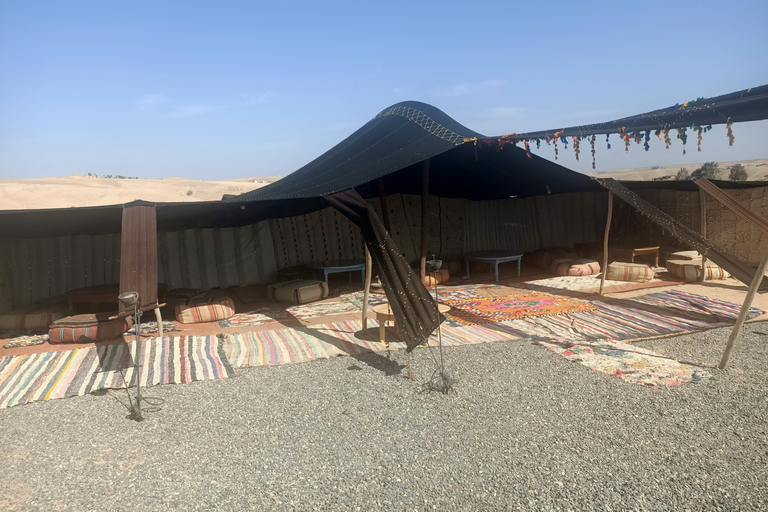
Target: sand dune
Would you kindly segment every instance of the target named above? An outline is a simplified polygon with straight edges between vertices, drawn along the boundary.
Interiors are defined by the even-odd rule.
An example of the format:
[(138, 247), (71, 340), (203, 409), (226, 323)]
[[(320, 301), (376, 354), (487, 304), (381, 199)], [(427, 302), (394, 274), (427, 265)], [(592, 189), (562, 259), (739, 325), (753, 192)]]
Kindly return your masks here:
[[(224, 181), (206, 181), (177, 177), (158, 179), (132, 179), (98, 178), (79, 175), (64, 177), (9, 180), (0, 180), (0, 210), (59, 208), (121, 204), (140, 199), (152, 202), (175, 202), (218, 201), (226, 194), (238, 195), (261, 187), (280, 178), (275, 176), (243, 178)], [(668, 166), (636, 168), (589, 174), (598, 177), (610, 177), (623, 180), (649, 180), (666, 176), (674, 177), (683, 166), (691, 173), (702, 164), (685, 164)], [(737, 162), (745, 166), (750, 180), (760, 181), (768, 179), (768, 159), (735, 162), (718, 162), (723, 172), (720, 178), (727, 179), (729, 167)]]
[[(595, 173), (588, 173), (588, 175), (600, 178), (613, 178), (621, 180), (642, 180), (642, 181), (669, 176), (673, 179), (681, 168), (686, 168), (690, 174), (705, 162), (695, 164), (686, 164), (666, 166), (644, 167), (640, 168), (616, 170), (612, 171)], [(760, 159), (756, 160), (736, 161), (728, 161), (718, 162), (719, 166), (722, 171), (720, 179), (728, 179), (729, 168), (736, 163), (741, 163), (745, 168), (748, 174), (748, 180), (753, 181), (759, 181), (768, 180), (768, 159)]]
[(219, 181), (206, 181), (183, 178), (148, 179), (110, 179), (73, 175), (75, 176), (32, 179), (0, 180), (0, 210), (59, 208), (121, 204), (141, 199), (152, 202), (175, 202), (218, 201), (226, 194), (241, 194), (264, 186), (280, 178), (274, 177), (240, 178), (235, 180)]

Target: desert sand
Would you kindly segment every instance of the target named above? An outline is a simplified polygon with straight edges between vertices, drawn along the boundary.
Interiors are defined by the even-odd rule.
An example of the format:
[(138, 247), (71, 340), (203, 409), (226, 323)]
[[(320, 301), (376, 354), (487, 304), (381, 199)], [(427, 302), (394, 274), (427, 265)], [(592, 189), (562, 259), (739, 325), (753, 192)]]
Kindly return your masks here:
[[(0, 210), (59, 208), (121, 204), (140, 199), (151, 202), (174, 202), (219, 201), (225, 194), (238, 195), (261, 187), (278, 180), (277, 176), (244, 178), (222, 181), (206, 181), (183, 178), (139, 179), (100, 178), (80, 175), (74, 176), (30, 179), (0, 180)], [(623, 180), (649, 180), (666, 176), (674, 177), (682, 166), (691, 173), (702, 164), (679, 165), (636, 168), (589, 174), (601, 178), (610, 177)], [(723, 172), (720, 179), (727, 179), (729, 167), (736, 163), (744, 165), (750, 180), (759, 181), (768, 180), (768, 159), (733, 162), (718, 162)]]
[(57, 208), (92, 206), (121, 204), (140, 199), (151, 202), (174, 202), (219, 201), (226, 194), (238, 195), (264, 186), (279, 179), (278, 177), (265, 177), (245, 178), (223, 181), (206, 181), (181, 178), (147, 179), (124, 179), (91, 177), (79, 175), (64, 177), (9, 180), (0, 180), (0, 209), (6, 210)]
[[(604, 172), (588, 173), (588, 175), (600, 178), (612, 178), (620, 180), (639, 180), (643, 181), (666, 176), (672, 176), (668, 179), (673, 179), (681, 168), (686, 168), (690, 174), (706, 162), (701, 162), (696, 164), (685, 164), (665, 166), (644, 167), (631, 169), (623, 169)], [(739, 163), (745, 167), (750, 181), (759, 181), (768, 180), (768, 159), (760, 159), (756, 160), (734, 161), (727, 161), (717, 162), (722, 172), (719, 179), (728, 180), (729, 170), (732, 165)]]

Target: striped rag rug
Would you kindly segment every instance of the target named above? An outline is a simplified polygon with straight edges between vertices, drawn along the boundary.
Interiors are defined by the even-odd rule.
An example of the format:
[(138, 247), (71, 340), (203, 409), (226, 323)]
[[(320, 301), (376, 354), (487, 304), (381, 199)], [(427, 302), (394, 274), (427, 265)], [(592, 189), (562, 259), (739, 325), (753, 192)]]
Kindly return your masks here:
[[(740, 312), (740, 305), (703, 296), (674, 290), (669, 290), (630, 299), (600, 300), (590, 302), (596, 308), (591, 311), (541, 317), (525, 318), (491, 324), (494, 328), (505, 331), (510, 335), (523, 338), (585, 340), (611, 339), (625, 341), (704, 330), (732, 325)], [(751, 307), (748, 319), (761, 315), (766, 311)]]
[[(101, 389), (135, 387), (136, 375), (133, 356), (135, 343), (120, 344), (0, 358), (0, 408), (37, 401), (64, 398), (87, 394)], [(216, 335), (206, 336), (188, 336), (156, 338), (142, 341), (141, 385), (146, 386), (228, 378), (233, 376), (234, 372), (223, 351), (223, 347)]]
[[(224, 352), (234, 368), (253, 366), (289, 364), (347, 355), (353, 355), (386, 350), (385, 346), (378, 342), (378, 321), (369, 320), (369, 329), (361, 336), (357, 335), (362, 329), (361, 321), (350, 321), (265, 331), (253, 332), (223, 336)], [(456, 327), (447, 326), (444, 322), (441, 328), (442, 343), (446, 346), (453, 346), (510, 340), (516, 337), (503, 330), (498, 330), (477, 325)], [(405, 343), (397, 340), (389, 333), (387, 340), (393, 350), (405, 349)], [(430, 345), (435, 346), (438, 340), (437, 335), (433, 334), (430, 339)]]

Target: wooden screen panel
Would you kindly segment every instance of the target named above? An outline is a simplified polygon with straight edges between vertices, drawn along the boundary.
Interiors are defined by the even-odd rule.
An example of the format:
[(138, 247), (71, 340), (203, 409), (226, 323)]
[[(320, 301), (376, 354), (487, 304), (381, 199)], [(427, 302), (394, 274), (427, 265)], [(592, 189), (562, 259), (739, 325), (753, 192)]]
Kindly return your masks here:
[[(158, 278), (157, 236), (156, 209), (152, 206), (138, 206), (127, 206), (123, 209), (122, 226), (120, 279), (120, 293), (136, 290), (139, 294), (139, 303), (142, 310), (153, 309), (158, 303), (157, 291)], [(120, 304), (120, 311), (126, 311), (125, 307)]]

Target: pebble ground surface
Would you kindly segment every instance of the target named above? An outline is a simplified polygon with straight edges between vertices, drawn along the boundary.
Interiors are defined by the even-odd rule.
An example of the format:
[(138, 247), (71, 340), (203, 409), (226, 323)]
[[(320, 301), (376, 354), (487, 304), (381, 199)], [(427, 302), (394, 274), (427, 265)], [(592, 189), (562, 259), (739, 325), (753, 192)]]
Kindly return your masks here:
[(339, 358), (289, 366), (245, 368), (233, 379), (147, 388), (143, 423), (127, 419), (128, 398), (124, 389), (0, 410), (0, 509), (5, 510), (445, 510), (693, 510), (768, 510), (768, 324), (752, 323), (736, 345), (728, 369), (715, 370), (730, 330), (723, 329), (637, 343), (669, 356), (706, 367), (715, 377), (714, 381), (655, 391), (589, 370), (526, 340), (444, 349), (446, 367), (457, 380), (454, 393), (445, 395), (420, 389), (435, 368), (434, 351), (415, 350), (412, 360), (417, 382), (408, 381), (404, 352)]

